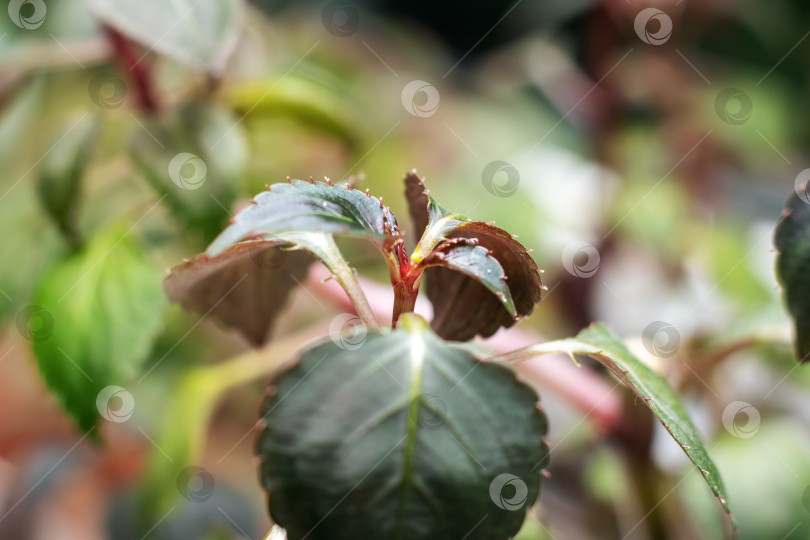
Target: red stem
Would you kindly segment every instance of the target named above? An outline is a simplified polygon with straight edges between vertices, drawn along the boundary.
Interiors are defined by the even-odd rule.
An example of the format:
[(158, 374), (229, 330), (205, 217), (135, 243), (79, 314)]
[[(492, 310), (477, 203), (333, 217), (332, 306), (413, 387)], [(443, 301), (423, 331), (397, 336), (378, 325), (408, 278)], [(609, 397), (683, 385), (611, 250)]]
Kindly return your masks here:
[(134, 86), (139, 110), (151, 114), (158, 112), (158, 104), (154, 95), (151, 74), (146, 64), (141, 61), (142, 55), (137, 54), (137, 49), (125, 36), (115, 29), (105, 25), (105, 31), (115, 52), (116, 58)]

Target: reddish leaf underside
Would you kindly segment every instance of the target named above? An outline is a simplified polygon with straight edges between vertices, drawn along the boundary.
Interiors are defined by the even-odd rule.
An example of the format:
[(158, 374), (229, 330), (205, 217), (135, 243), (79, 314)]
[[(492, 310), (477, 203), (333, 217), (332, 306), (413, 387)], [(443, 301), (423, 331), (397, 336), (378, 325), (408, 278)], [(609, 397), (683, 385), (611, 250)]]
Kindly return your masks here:
[(305, 251), (291, 251), (282, 249), (290, 245), (281, 242), (258, 240), (234, 244), (215, 257), (201, 254), (172, 269), (170, 274), (164, 281), (164, 288), (170, 300), (203, 316), (212, 316), (226, 326), (236, 329), (254, 346), (260, 346), (269, 339), (273, 325), (282, 311), (293, 288), (306, 277), (310, 265), (315, 259)]

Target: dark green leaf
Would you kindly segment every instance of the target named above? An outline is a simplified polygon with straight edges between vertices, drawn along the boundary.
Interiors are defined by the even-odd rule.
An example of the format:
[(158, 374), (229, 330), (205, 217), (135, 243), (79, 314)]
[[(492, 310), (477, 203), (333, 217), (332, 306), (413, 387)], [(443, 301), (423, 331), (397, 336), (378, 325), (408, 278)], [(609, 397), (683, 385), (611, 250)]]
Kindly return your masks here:
[(425, 267), (441, 267), (463, 273), (482, 285), (499, 299), (511, 316), (516, 317), (515, 307), (510, 292), (506, 283), (507, 279), (501, 266), (495, 258), (491, 256), (486, 248), (478, 245), (472, 240), (457, 238), (443, 243), (437, 248), (433, 250), (421, 264)]
[(211, 315), (227, 326), (236, 328), (252, 345), (257, 346), (267, 341), (274, 323), (284, 308), (289, 295), (293, 288), (304, 279), (314, 258), (308, 253), (301, 251), (286, 251), (282, 248), (290, 244), (271, 241), (249, 241), (236, 244), (213, 258), (202, 254), (174, 268), (164, 282), (166, 292), (170, 300), (202, 315)]
[(167, 2), (160, 0), (142, 0), (136, 3), (123, 0), (89, 0), (88, 5), (95, 15), (128, 36), (142, 43), (149, 51), (153, 50), (169, 56), (193, 68), (206, 70), (216, 74), (223, 71), (241, 33), (243, 14), (243, 2), (227, 0), (197, 0), (185, 2)]
[(778, 253), (776, 268), (777, 276), (784, 290), (784, 296), (788, 310), (794, 319), (795, 327), (795, 347), (797, 357), (802, 363), (810, 359), (810, 201), (810, 197), (807, 184), (799, 189), (803, 197), (798, 193), (794, 193), (788, 201), (781, 220), (775, 230), (774, 243)]
[(117, 227), (91, 242), (84, 250), (52, 268), (40, 285), (33, 302), (42, 310), (38, 316), (49, 321), (51, 328), (34, 336), (34, 349), (41, 373), (51, 390), (83, 430), (91, 429), (101, 417), (97, 405), (97, 395), (108, 386), (125, 386), (138, 371), (150, 348), (152, 340), (162, 325), (162, 313), (165, 302), (160, 285), (160, 274), (139, 246)]
[(77, 247), (80, 243), (77, 215), (80, 193), (81, 181), (92, 149), (98, 134), (98, 122), (83, 120), (78, 124), (59, 134), (55, 139), (58, 143), (51, 146), (52, 150), (44, 156), (40, 166), (37, 186), (40, 201), (61, 232), (72, 246)]
[(349, 187), (318, 182), (308, 182), (292, 179), (289, 183), (280, 183), (269, 186), (267, 191), (256, 196), (253, 205), (238, 214), (233, 224), (220, 234), (207, 250), (208, 255), (214, 256), (236, 242), (251, 238), (262, 237), (270, 239), (289, 232), (302, 233), (322, 233), (349, 236), (368, 237), (381, 249), (397, 240), (398, 234), (396, 219), (380, 200), (367, 194)]
[(214, 238), (228, 222), (229, 214), (246, 161), (247, 146), (237, 125), (237, 120), (226, 111), (205, 103), (190, 102), (159, 118), (142, 120), (140, 125), (135, 125), (130, 144), (130, 151), (134, 163), (155, 190), (171, 207), (175, 216), (187, 224), (191, 230), (201, 232), (205, 243)]
[(584, 329), (574, 338), (548, 342), (532, 346), (507, 354), (502, 358), (512, 361), (518, 361), (540, 355), (560, 352), (572, 355), (587, 355), (600, 362), (633, 391), (652, 411), (698, 469), (704, 479), (720, 502), (723, 508), (731, 518), (731, 513), (727, 500), (727, 494), (718, 470), (708, 454), (680, 400), (663, 378), (638, 359), (603, 324), (594, 324)]
[(265, 425), (258, 442), (262, 484), (270, 492), (269, 505), (274, 520), (287, 529), (288, 538), (352, 539), (365, 538), (431, 539), (466, 538), (507, 539), (518, 532), (527, 509), (535, 502), (540, 490), (540, 472), (547, 463), (548, 451), (544, 438), (547, 428), (544, 414), (536, 408), (537, 396), (508, 369), (480, 362), (463, 349), (440, 340), (417, 315), (404, 314), (398, 330), (388, 334), (370, 333), (360, 348), (345, 350), (330, 340), (307, 349), (297, 363), (275, 378), (262, 409)]
[[(424, 277), (427, 294), (434, 307), (434, 318), (430, 326), (443, 338), (464, 341), (478, 335), (488, 337), (502, 327), (511, 327), (519, 316), (529, 315), (540, 300), (543, 287), (538, 267), (525, 248), (511, 235), (490, 223), (474, 222), (463, 216), (450, 214), (430, 197), (425, 189), (424, 181), (413, 171), (406, 176), (406, 196), (416, 232), (422, 236), (410, 260), (416, 264), (437, 260), (430, 254), (436, 251), (445, 253), (445, 261), (449, 249), (463, 249), (454, 255), (455, 265), (444, 264), (444, 268), (429, 268)], [(463, 271), (460, 262), (464, 253), (478, 256), (476, 265), (479, 269), (471, 271), (473, 263), (466, 263)], [(480, 248), (475, 250), (460, 247), (459, 239), (469, 240)], [(506, 282), (495, 283), (503, 277)]]

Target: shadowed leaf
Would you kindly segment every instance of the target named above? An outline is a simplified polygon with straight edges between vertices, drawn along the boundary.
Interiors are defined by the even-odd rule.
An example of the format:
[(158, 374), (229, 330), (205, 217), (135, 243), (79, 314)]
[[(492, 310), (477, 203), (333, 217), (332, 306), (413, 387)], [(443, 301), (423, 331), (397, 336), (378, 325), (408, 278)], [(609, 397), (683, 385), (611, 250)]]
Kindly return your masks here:
[[(805, 201), (795, 192), (788, 201), (781, 220), (775, 230), (774, 243), (779, 253), (776, 264), (777, 277), (784, 290), (784, 296), (787, 308), (794, 320), (795, 328), (795, 350), (798, 360), (805, 363), (810, 357), (810, 204)], [(807, 198), (807, 185), (803, 189)]]
[(284, 308), (292, 289), (306, 277), (310, 264), (315, 261), (311, 254), (301, 251), (288, 251), (283, 249), (286, 243), (271, 241), (249, 241), (235, 244), (213, 258), (202, 254), (174, 268), (164, 282), (166, 292), (170, 300), (202, 315), (211, 315), (227, 326), (237, 329), (252, 345), (259, 346), (268, 340), (274, 323)]
[(363, 538), (436, 539), (472, 537), (505, 540), (515, 535), (540, 491), (540, 472), (547, 463), (548, 449), (544, 441), (547, 426), (544, 414), (536, 408), (537, 395), (504, 367), (480, 362), (463, 349), (440, 340), (417, 315), (404, 314), (399, 328), (389, 334), (371, 332), (359, 349), (345, 350), (330, 340), (306, 349), (298, 361), (271, 382), (271, 396), (262, 407), (264, 427), (257, 444), (263, 485), (269, 492), (269, 507), (274, 520), (286, 529), (290, 540), (309, 538), (352, 539)]

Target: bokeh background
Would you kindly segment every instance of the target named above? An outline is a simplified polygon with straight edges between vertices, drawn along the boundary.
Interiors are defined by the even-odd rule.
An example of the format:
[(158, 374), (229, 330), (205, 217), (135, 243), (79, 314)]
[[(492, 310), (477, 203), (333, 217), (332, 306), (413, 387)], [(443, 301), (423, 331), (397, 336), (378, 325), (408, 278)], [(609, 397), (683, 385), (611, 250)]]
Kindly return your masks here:
[[(546, 297), (516, 333), (500, 333), (499, 346), (570, 335), (593, 320), (604, 320), (669, 381), (684, 400), (723, 475), (743, 540), (810, 539), (810, 372), (795, 362), (789, 342), (791, 329), (774, 275), (773, 230), (787, 196), (810, 177), (810, 4), (800, 0), (643, 2), (636, 0), (337, 1), (325, 2), (195, 0), (183, 5), (153, 1), (11, 0), (0, 18), (0, 346), (0, 539), (201, 538), (262, 538), (271, 528), (252, 455), (253, 426), (267, 377), (214, 389), (205, 369), (248, 350), (239, 336), (176, 306), (160, 305), (147, 339), (112, 341), (114, 320), (86, 320), (79, 309), (69, 318), (36, 303), (65, 262), (117, 229), (140, 251), (156, 283), (172, 265), (199, 252), (253, 194), (286, 177), (350, 180), (384, 199), (405, 224), (402, 178), (413, 167), (426, 176), (432, 195), (448, 208), (517, 233), (545, 272)], [(587, 380), (570, 368), (524, 375), (537, 387), (550, 420), (551, 471), (521, 539), (715, 539), (725, 535), (725, 519), (701, 478), (644, 407), (592, 365)], [(145, 349), (129, 377), (116, 382), (135, 403), (124, 419), (106, 417), (92, 438), (80, 430), (49, 391), (38, 366), (74, 359), (34, 358), (34, 346), (59, 332), (89, 332), (105, 344), (111, 365), (134, 349)], [(295, 293), (276, 338), (322, 333), (345, 308), (313, 278)], [(146, 529), (135, 523), (139, 496), (161, 488), (178, 501)], [(371, 281), (386, 282), (385, 266), (374, 250), (359, 242), (344, 243), (351, 263)], [(113, 297), (92, 279), (85, 282), (91, 303)], [(373, 303), (385, 305), (390, 299), (369, 285)], [(129, 302), (117, 302), (113, 310), (135, 310)], [(166, 163), (184, 153), (173, 173)], [(115, 410), (129, 406), (120, 395)]]

